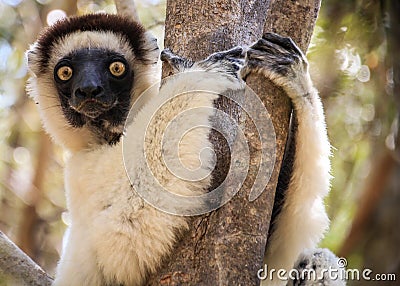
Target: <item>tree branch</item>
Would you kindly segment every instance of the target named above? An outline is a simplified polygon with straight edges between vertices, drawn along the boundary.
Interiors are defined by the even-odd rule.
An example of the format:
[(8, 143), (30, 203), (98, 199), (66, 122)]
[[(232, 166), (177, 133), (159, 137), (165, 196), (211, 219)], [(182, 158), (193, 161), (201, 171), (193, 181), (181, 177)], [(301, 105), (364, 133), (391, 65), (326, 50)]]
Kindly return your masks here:
[(51, 285), (53, 279), (45, 273), (36, 263), (17, 247), (4, 233), (0, 231), (0, 273), (5, 275), (10, 276), (23, 282), (27, 285), (34, 286), (44, 286)]

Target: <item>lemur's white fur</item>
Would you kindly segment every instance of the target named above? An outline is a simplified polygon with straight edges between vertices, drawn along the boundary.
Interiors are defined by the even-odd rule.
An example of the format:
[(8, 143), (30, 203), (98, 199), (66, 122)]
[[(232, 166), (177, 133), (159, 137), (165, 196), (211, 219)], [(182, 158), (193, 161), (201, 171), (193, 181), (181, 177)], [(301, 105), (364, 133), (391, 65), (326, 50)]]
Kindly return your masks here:
[[(132, 188), (123, 165), (121, 142), (114, 146), (104, 145), (97, 145), (89, 131), (84, 128), (76, 129), (69, 126), (60, 111), (56, 89), (51, 75), (58, 60), (76, 48), (99, 47), (105, 42), (108, 49), (126, 55), (134, 70), (135, 79), (132, 97), (137, 98), (141, 92), (149, 87), (153, 80), (154, 71), (152, 66), (138, 65), (125, 42), (112, 34), (100, 32), (85, 32), (72, 34), (56, 44), (47, 72), (43, 74), (35, 71), (36, 59), (29, 59), (35, 75), (30, 78), (29, 85), (30, 93), (39, 104), (39, 109), (46, 129), (58, 143), (72, 152), (66, 164), (65, 173), (65, 186), (70, 222), (65, 239), (65, 246), (57, 270), (54, 285), (66, 285), (71, 286), (112, 284), (141, 285), (149, 272), (153, 272), (165, 256), (169, 253), (180, 232), (187, 228), (187, 223), (184, 217), (166, 214), (145, 203)], [(157, 143), (161, 140), (165, 127), (175, 115), (189, 108), (202, 107), (210, 107), (209, 111), (198, 114), (204, 126), (211, 126), (209, 119), (214, 114), (213, 102), (227, 87), (236, 88), (243, 88), (239, 81), (226, 80), (231, 76), (211, 72), (193, 81), (197, 77), (190, 77), (190, 82), (183, 78), (167, 81), (162, 87), (158, 95), (147, 95), (153, 99), (143, 106), (127, 128), (127, 132), (142, 132), (143, 128)], [(199, 151), (205, 147), (212, 147), (209, 139), (210, 127), (193, 130), (184, 136), (180, 144), (180, 159), (187, 167), (198, 167)], [(210, 177), (198, 182), (184, 181), (168, 174), (163, 165), (154, 170), (167, 184), (174, 193), (190, 195), (206, 191), (209, 185)], [(170, 108), (164, 108), (149, 126), (147, 119), (148, 113), (153, 112), (165, 98), (187, 90), (186, 85), (190, 85), (191, 89), (205, 90), (211, 86), (216, 94), (192, 94), (188, 96), (174, 98), (170, 103)], [(148, 180), (142, 170), (143, 162), (135, 160), (135, 154), (145, 152), (137, 145), (132, 145), (125, 154), (132, 160), (126, 165), (135, 176), (132, 180), (140, 180), (144, 185)], [(148, 162), (159, 162), (161, 152), (160, 145), (155, 143), (153, 152), (148, 152)], [(214, 166), (213, 157), (203, 158), (201, 168), (208, 170)], [(188, 70), (198, 71), (203, 69), (196, 64)], [(164, 149), (164, 153), (174, 153)]]
[[(166, 254), (170, 253), (173, 245), (181, 231), (187, 228), (186, 219), (183, 217), (166, 214), (147, 204), (132, 190), (122, 162), (121, 144), (112, 147), (106, 146), (95, 149), (84, 149), (73, 153), (67, 164), (65, 174), (67, 203), (71, 221), (69, 228), (69, 236), (66, 240), (67, 245), (63, 252), (56, 276), (55, 285), (99, 285), (103, 282), (117, 282), (126, 285), (141, 285), (148, 272), (154, 272)], [(146, 132), (158, 142), (162, 136), (166, 125), (175, 114), (192, 107), (201, 106), (213, 107), (213, 101), (217, 95), (193, 95), (181, 102), (178, 97), (172, 102), (174, 109), (158, 117), (151, 125), (147, 126), (147, 113), (154, 111), (153, 105), (158, 106), (158, 96), (140, 110), (126, 132), (143, 132), (139, 129), (147, 127)], [(199, 149), (210, 145), (208, 138), (210, 130), (204, 128), (195, 130), (185, 137), (180, 145), (181, 159), (187, 166), (195, 166), (198, 162)], [(204, 192), (209, 184), (209, 180), (198, 182), (188, 182), (167, 174), (166, 169), (155, 169), (159, 176), (164, 178), (176, 193), (189, 195)], [(130, 179), (139, 179), (144, 185), (148, 181), (147, 174), (142, 172), (142, 166), (147, 162), (135, 161), (135, 154), (145, 151), (133, 144), (126, 155), (132, 159), (127, 166), (136, 177)], [(224, 86), (222, 77), (211, 74), (209, 78), (199, 79), (209, 84)], [(160, 93), (175, 95), (177, 83), (172, 81), (164, 85)], [(148, 152), (148, 162), (157, 162), (160, 158), (159, 144), (155, 144), (154, 152)], [(206, 169), (213, 167), (212, 156), (200, 166)], [(205, 126), (210, 126), (208, 120), (213, 114), (198, 114), (203, 117)], [(167, 154), (170, 150), (162, 150)], [(196, 83), (191, 83), (195, 87)]]
[[(54, 66), (65, 55), (79, 48), (104, 48), (124, 54), (135, 74), (132, 93), (134, 100), (156, 80), (155, 65), (136, 61), (127, 41), (123, 37), (107, 32), (87, 31), (70, 34), (55, 43), (46, 73), (39, 72), (40, 60), (31, 55), (29, 61), (32, 74), (28, 87), (31, 95), (38, 104), (44, 126), (55, 140), (71, 152), (71, 156), (66, 164), (65, 181), (67, 204), (71, 220), (65, 240), (66, 244), (58, 267), (54, 284), (70, 286), (115, 284), (141, 285), (149, 272), (154, 272), (162, 260), (171, 250), (179, 234), (188, 227), (185, 217), (170, 215), (155, 209), (140, 198), (132, 189), (123, 165), (121, 143), (114, 146), (98, 145), (95, 138), (86, 127), (72, 128), (62, 114), (53, 77)], [(299, 123), (293, 175), (291, 179), (285, 202), (268, 246), (266, 260), (269, 269), (290, 269), (302, 249), (315, 247), (329, 224), (322, 201), (329, 188), (329, 161), (330, 147), (326, 132), (322, 105), (306, 69), (295, 71), (293, 78), (280, 76), (267, 69), (259, 69), (264, 75), (283, 87), (292, 100)], [(155, 95), (144, 105), (128, 128), (128, 132), (147, 127), (147, 133), (157, 141), (162, 137), (164, 128), (174, 115), (189, 107), (204, 106), (212, 108), (216, 95), (195, 95), (181, 99), (176, 98), (173, 103), (177, 110), (165, 109), (150, 126), (143, 126), (147, 123), (146, 114), (159, 104)], [(222, 92), (236, 80), (235, 88), (242, 88), (242, 81), (230, 75), (224, 75), (216, 66), (214, 71), (208, 66), (209, 75), (190, 82), (183, 80), (171, 81), (162, 86), (160, 93), (175, 94), (187, 83), (194, 89), (212, 86)], [(179, 158), (188, 166), (198, 166), (198, 151), (205, 147), (211, 147), (208, 136), (210, 128), (193, 129), (180, 146), (183, 157)], [(210, 181), (206, 179), (198, 182), (181, 181), (173, 176), (166, 177), (167, 170), (155, 168), (173, 192), (181, 194), (195, 194), (206, 191)], [(140, 181), (146, 184), (147, 180), (141, 169), (144, 162), (134, 160), (136, 154), (145, 151), (135, 144), (128, 152), (133, 164), (127, 165)], [(154, 42), (147, 33), (143, 40), (149, 47), (147, 56), (155, 60), (158, 52), (153, 49)], [(155, 162), (160, 159), (161, 147), (156, 145), (153, 153), (148, 152), (148, 161)], [(214, 167), (213, 157), (208, 157), (200, 167), (206, 169)], [(200, 114), (205, 126), (210, 126), (209, 121), (212, 111)], [(187, 70), (202, 70), (202, 66), (195, 64)]]
[[(318, 286), (322, 285), (333, 286), (346, 286), (346, 272), (345, 265), (343, 265), (343, 261), (333, 254), (330, 250), (318, 248), (319, 249), (307, 249), (302, 252), (295, 263), (293, 268), (297, 270), (297, 272), (293, 277), (297, 279), (289, 279), (287, 286), (295, 286), (299, 284), (299, 281), (302, 281), (301, 285), (308, 286)], [(326, 270), (335, 270), (330, 272)]]
[[(316, 92), (313, 88), (308, 99), (302, 98), (301, 95), (292, 99), (295, 111), (298, 117), (298, 133), (296, 145), (296, 153), (293, 170), (294, 170), (285, 198), (283, 207), (277, 221), (275, 229), (270, 238), (265, 260), (269, 269), (283, 269), (290, 270), (298, 256), (305, 248), (315, 248), (329, 226), (329, 220), (326, 214), (323, 199), (329, 190), (330, 170), (330, 164), (329, 160), (330, 148), (325, 128), (324, 117), (322, 113), (322, 105)], [(284, 285), (285, 282), (275, 280), (276, 284), (272, 283), (267, 285)]]
[[(303, 98), (292, 98), (295, 111), (298, 117), (298, 131), (301, 135), (296, 137), (296, 153), (293, 170), (294, 170), (285, 198), (284, 204), (275, 226), (275, 230), (270, 237), (265, 259), (269, 269), (282, 269), (289, 270), (293, 267), (293, 263), (304, 249), (316, 247), (330, 224), (326, 213), (323, 200), (329, 189), (330, 171), (329, 157), (330, 153), (330, 146), (327, 138), (321, 102), (315, 90), (313, 90), (308, 101)], [(285, 285), (285, 281), (280, 281), (275, 278), (269, 285)]]
[[(329, 191), (330, 185), (330, 162), (331, 146), (327, 135), (326, 126), (322, 103), (317, 91), (313, 86), (308, 69), (308, 62), (303, 54), (298, 65), (293, 65), (293, 74), (285, 77), (268, 69), (259, 68), (258, 71), (283, 88), (292, 101), (298, 124), (293, 171), (282, 209), (275, 223), (275, 229), (269, 240), (264, 262), (268, 265), (268, 269), (283, 269), (288, 271), (292, 268), (294, 263), (304, 249), (312, 249), (316, 247), (329, 226), (329, 220), (326, 213), (323, 200)], [(279, 280), (274, 276), (274, 280), (263, 280), (261, 285), (285, 285), (286, 281)]]
[[(114, 281), (126, 285), (140, 285), (148, 272), (154, 272), (166, 254), (169, 253), (179, 233), (187, 227), (185, 218), (166, 214), (157, 210), (143, 201), (131, 187), (123, 166), (121, 144), (112, 147), (107, 146), (92, 150), (82, 150), (73, 154), (66, 166), (66, 193), (71, 220), (66, 248), (63, 253), (57, 272), (55, 285), (99, 285), (106, 280), (109, 284)], [(152, 102), (141, 109), (132, 125), (128, 127), (128, 132), (142, 132), (141, 128), (147, 127), (146, 132), (157, 141), (162, 137), (165, 125), (170, 121), (174, 113), (182, 111), (180, 107), (186, 110), (188, 106), (213, 106), (213, 97), (193, 96), (191, 102), (179, 102), (179, 98), (173, 102), (175, 109), (159, 118), (151, 125), (147, 126), (147, 114), (155, 109), (150, 105), (157, 101), (157, 95)], [(185, 155), (179, 159), (192, 166), (197, 160), (199, 147), (209, 145), (208, 136), (209, 130), (202, 129), (196, 131), (181, 144), (181, 152)], [(173, 176), (169, 176), (164, 179), (179, 193), (187, 195), (207, 190), (208, 182), (187, 182)], [(148, 182), (147, 174), (142, 171), (145, 162), (135, 160), (135, 154), (145, 151), (136, 145), (132, 145), (126, 155), (132, 159), (127, 165), (136, 176), (132, 180), (139, 180), (144, 184)], [(159, 145), (155, 144), (154, 152), (148, 152), (148, 162), (156, 162), (160, 159)], [(168, 84), (162, 88), (164, 93), (174, 93), (173, 85)], [(203, 162), (202, 168), (212, 167), (211, 157), (209, 162)], [(155, 169), (162, 176), (168, 173), (163, 169)], [(213, 114), (204, 114), (204, 122), (208, 124), (208, 118)]]

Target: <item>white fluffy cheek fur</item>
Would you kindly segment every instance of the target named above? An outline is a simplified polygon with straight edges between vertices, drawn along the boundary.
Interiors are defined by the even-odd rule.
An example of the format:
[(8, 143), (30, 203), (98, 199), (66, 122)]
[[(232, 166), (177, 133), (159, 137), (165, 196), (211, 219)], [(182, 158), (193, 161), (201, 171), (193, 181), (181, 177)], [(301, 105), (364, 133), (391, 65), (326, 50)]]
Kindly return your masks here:
[(143, 64), (138, 62), (134, 64), (133, 69), (134, 77), (132, 95), (132, 104), (148, 89), (157, 87), (157, 91), (160, 85), (161, 71), (159, 63), (150, 65)]
[(92, 143), (94, 143), (94, 139), (90, 133), (86, 128), (72, 128), (63, 115), (58, 97), (57, 91), (51, 78), (47, 77), (42, 77), (38, 78), (31, 76), (28, 82), (28, 91), (30, 95), (38, 104), (40, 114), (44, 128), (58, 144), (71, 151), (76, 151), (86, 147)]

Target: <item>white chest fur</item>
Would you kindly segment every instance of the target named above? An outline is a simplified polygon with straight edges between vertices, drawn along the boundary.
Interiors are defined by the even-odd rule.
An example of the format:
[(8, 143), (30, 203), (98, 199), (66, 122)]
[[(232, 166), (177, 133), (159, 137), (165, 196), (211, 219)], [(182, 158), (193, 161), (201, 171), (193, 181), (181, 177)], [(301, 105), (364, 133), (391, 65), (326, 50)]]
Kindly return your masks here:
[[(68, 161), (65, 172), (67, 203), (71, 218), (71, 222), (66, 239), (66, 243), (60, 264), (57, 270), (58, 274), (54, 285), (100, 285), (104, 283), (124, 283), (128, 285), (140, 285), (149, 270), (154, 270), (163, 256), (172, 246), (179, 232), (173, 230), (186, 228), (186, 222), (184, 218), (170, 215), (160, 212), (144, 202), (131, 187), (123, 166), (121, 147), (117, 146), (107, 146), (93, 151), (81, 151), (73, 155)], [(64, 277), (63, 273), (69, 273), (68, 277)]]

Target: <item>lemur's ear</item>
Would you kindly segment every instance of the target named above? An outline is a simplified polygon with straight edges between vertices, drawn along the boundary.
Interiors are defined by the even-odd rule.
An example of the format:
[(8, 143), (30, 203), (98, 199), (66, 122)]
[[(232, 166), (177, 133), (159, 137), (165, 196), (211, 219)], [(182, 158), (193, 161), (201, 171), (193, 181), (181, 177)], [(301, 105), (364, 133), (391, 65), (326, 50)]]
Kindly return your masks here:
[(33, 74), (37, 77), (39, 75), (40, 71), (40, 63), (38, 58), (38, 54), (37, 45), (36, 43), (32, 45), (31, 45), (29, 50), (26, 51), (25, 56), (27, 61), (28, 67), (32, 74)]
[(188, 59), (182, 57), (172, 52), (170, 49), (166, 48), (161, 53), (161, 57), (160, 57), (164, 64), (167, 64), (173, 71), (173, 73), (177, 73), (182, 71), (186, 68), (193, 66), (194, 62)]
[(149, 62), (153, 62), (157, 63), (157, 62), (159, 55), (159, 48), (157, 43), (157, 39), (149, 32), (145, 32), (142, 41), (142, 49), (144, 50), (143, 55), (144, 55), (144, 59)]

